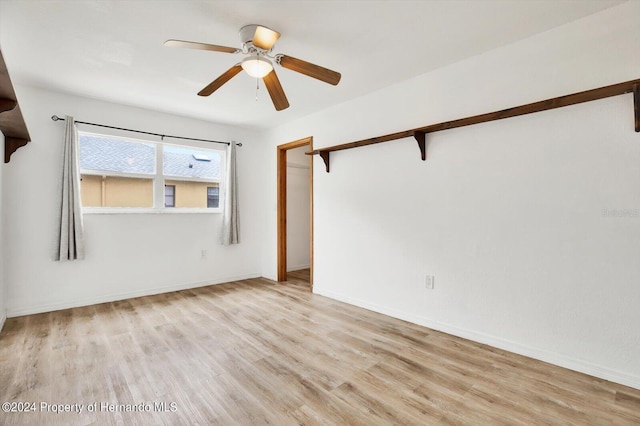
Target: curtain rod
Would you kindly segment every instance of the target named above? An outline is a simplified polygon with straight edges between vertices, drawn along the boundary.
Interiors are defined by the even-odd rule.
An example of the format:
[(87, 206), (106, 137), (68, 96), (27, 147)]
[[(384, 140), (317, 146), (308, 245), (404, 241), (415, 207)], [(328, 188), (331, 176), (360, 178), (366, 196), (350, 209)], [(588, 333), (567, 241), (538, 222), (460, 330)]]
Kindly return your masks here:
[[(160, 134), (156, 133), (137, 130), (105, 125), (87, 122), (79, 121), (76, 120), (75, 123), (88, 125), (106, 128), (119, 130), (150, 135), (157, 136), (164, 140), (164, 138), (182, 139), (183, 140), (197, 141), (230, 145), (231, 142), (228, 142), (212, 140), (193, 138), (177, 136)], [(54, 115), (50, 118), (54, 121), (65, 121), (65, 118), (61, 118), (56, 115)], [(236, 146), (242, 146), (242, 143), (236, 143)]]

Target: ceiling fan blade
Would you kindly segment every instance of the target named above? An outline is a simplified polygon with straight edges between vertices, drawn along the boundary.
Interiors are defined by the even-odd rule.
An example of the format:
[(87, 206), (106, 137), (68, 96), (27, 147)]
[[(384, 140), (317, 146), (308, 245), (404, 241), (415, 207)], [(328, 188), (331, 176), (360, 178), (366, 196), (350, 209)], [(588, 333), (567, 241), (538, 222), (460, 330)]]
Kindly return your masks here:
[(222, 46), (189, 41), (175, 40), (172, 39), (165, 41), (164, 46), (169, 47), (175, 47), (196, 49), (214, 51), (228, 53), (234, 53), (239, 52), (239, 49), (231, 47)]
[(275, 44), (280, 37), (280, 33), (269, 28), (257, 25), (252, 42), (255, 47), (265, 50), (270, 50)]
[(279, 80), (274, 70), (273, 70), (263, 78), (263, 80), (272, 100), (273, 103), (277, 111), (280, 111), (289, 107), (289, 103), (284, 92)]
[(240, 64), (236, 64), (204, 88), (197, 94), (200, 96), (208, 96), (218, 89), (236, 75), (242, 71), (242, 68)]
[(279, 64), (283, 67), (322, 81), (333, 85), (337, 85), (341, 78), (341, 74), (335, 71), (286, 55), (279, 55)]

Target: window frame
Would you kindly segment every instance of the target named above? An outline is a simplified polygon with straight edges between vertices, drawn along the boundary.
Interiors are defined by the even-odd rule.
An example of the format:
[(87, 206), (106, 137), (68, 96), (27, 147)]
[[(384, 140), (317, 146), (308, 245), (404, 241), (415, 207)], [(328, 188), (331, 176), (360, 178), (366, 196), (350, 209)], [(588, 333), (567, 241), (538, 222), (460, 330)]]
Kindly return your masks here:
[[(199, 143), (187, 144), (170, 143), (103, 133), (83, 131), (78, 131), (78, 146), (82, 135), (87, 135), (124, 140), (136, 143), (151, 144), (155, 145), (155, 173), (133, 173), (86, 169), (79, 168), (79, 175), (89, 175), (107, 177), (111, 176), (115, 177), (138, 178), (152, 180), (153, 192), (153, 207), (86, 207), (82, 207), (82, 214), (220, 214), (223, 210), (223, 194), (226, 189), (226, 183), (224, 179), (226, 172), (226, 152), (224, 148), (216, 149)], [(164, 175), (164, 146), (171, 146), (198, 151), (210, 151), (220, 156), (219, 177), (210, 179), (170, 175)], [(164, 189), (166, 180), (175, 181), (184, 181), (208, 183), (214, 183), (218, 185), (220, 196), (219, 208), (199, 207), (164, 207)], [(177, 196), (174, 189), (174, 203)], [(80, 157), (77, 162), (80, 164)]]

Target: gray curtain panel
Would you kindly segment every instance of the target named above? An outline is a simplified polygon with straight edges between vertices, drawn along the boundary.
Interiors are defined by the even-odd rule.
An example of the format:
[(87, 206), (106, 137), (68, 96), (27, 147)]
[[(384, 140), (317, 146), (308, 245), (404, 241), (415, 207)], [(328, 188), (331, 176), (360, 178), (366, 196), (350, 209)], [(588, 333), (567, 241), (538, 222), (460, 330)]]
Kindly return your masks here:
[(226, 178), (225, 182), (226, 186), (223, 210), (222, 229), (222, 245), (238, 244), (240, 242), (239, 227), (238, 195), (237, 182), (236, 155), (236, 142), (231, 142), (227, 148), (227, 156)]
[(73, 117), (66, 116), (66, 128), (64, 142), (62, 164), (62, 178), (60, 196), (57, 248), (55, 254), (55, 260), (60, 261), (84, 259), (83, 222), (81, 207), (79, 163), (78, 152), (78, 135)]

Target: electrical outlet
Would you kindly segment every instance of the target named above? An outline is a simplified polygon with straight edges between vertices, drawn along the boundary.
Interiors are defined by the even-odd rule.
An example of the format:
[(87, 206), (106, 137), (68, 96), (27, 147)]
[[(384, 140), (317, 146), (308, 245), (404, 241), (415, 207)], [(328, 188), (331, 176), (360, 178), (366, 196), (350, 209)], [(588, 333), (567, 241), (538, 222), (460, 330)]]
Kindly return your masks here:
[(432, 275), (425, 275), (425, 289), (432, 290), (434, 289), (435, 281), (435, 277)]

